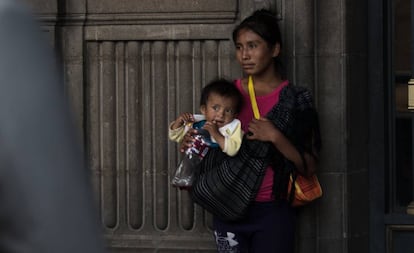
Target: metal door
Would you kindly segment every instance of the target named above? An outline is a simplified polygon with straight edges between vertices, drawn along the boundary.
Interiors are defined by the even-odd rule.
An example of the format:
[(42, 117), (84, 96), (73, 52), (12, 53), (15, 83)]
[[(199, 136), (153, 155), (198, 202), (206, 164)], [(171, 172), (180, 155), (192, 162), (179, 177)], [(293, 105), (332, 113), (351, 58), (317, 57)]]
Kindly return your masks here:
[(388, 51), (386, 55), (388, 59), (387, 64), (389, 85), (387, 87), (389, 113), (388, 130), (389, 134), (388, 143), (389, 162), (387, 167), (385, 185), (386, 185), (385, 208), (385, 223), (387, 244), (386, 253), (414, 253), (414, 186), (413, 182), (414, 160), (414, 88), (414, 40), (412, 36), (414, 35), (414, 1), (408, 0), (393, 0), (388, 2), (388, 35), (390, 39), (387, 47)]

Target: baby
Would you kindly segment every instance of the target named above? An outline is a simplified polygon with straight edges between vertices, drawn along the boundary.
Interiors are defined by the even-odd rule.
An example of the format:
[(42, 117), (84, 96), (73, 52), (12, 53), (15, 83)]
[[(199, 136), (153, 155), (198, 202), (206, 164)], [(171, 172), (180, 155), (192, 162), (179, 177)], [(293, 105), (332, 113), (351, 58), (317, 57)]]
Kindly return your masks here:
[(219, 79), (211, 82), (203, 88), (200, 101), (200, 110), (203, 115), (188, 113), (183, 113), (174, 121), (169, 125), (169, 139), (180, 143), (190, 127), (197, 129), (199, 134), (192, 148), (188, 149), (185, 156), (178, 167), (174, 178), (172, 182), (173, 186), (186, 187), (191, 186), (194, 168), (205, 155), (210, 147), (220, 147), (223, 152), (230, 156), (237, 154), (241, 144), (243, 134), (241, 128), (241, 122), (236, 117), (240, 110), (242, 105), (243, 98), (239, 91), (232, 82), (224, 79)]

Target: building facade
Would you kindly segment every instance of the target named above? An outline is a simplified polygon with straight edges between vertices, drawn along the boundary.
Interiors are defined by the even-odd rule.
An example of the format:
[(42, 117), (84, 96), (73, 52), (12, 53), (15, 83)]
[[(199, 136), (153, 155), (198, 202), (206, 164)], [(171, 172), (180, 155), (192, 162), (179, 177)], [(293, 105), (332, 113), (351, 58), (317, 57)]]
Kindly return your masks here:
[(323, 197), (300, 211), (297, 238), (297, 253), (414, 252), (414, 216), (409, 215), (413, 193), (413, 164), (414, 112), (408, 109), (408, 82), (411, 78), (411, 8), (410, 0), (191, 0), (28, 0), (61, 61), (68, 95), (73, 105), (74, 114), (84, 142), (87, 161), (93, 177), (93, 183), (103, 231), (111, 252), (215, 252), (211, 228), (211, 216), (191, 202), (187, 192), (177, 190), (170, 185), (170, 179), (180, 158), (176, 145), (167, 140), (167, 125), (181, 111), (197, 111), (200, 91), (207, 82), (216, 77), (237, 78), (242, 73), (235, 61), (231, 32), (236, 24), (255, 9), (270, 8), (276, 11), (280, 20), (284, 42), (283, 53), (287, 63), (288, 77), (294, 84), (311, 88), (320, 117), (323, 147), (318, 175), (324, 191)]

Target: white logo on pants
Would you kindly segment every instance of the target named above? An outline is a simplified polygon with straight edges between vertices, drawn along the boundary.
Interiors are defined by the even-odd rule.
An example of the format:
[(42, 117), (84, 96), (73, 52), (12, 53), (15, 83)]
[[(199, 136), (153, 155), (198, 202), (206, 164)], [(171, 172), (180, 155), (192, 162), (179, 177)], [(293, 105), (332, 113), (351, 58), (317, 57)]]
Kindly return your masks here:
[(216, 242), (217, 246), (219, 252), (236, 253), (238, 253), (239, 252), (237, 248), (233, 248), (239, 244), (235, 239), (234, 241), (235, 234), (230, 232), (227, 232), (226, 237), (222, 236), (219, 236), (215, 230), (214, 234), (216, 238)]

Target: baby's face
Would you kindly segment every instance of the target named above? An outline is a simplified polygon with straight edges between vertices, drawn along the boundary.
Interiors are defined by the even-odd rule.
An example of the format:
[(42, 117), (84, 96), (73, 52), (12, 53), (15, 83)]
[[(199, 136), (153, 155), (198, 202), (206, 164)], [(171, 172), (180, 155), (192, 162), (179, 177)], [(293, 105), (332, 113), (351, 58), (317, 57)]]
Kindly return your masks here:
[(231, 122), (236, 116), (235, 109), (236, 111), (236, 99), (222, 96), (215, 93), (209, 95), (206, 105), (201, 107), (201, 111), (205, 116), (206, 120), (215, 123), (219, 128)]

